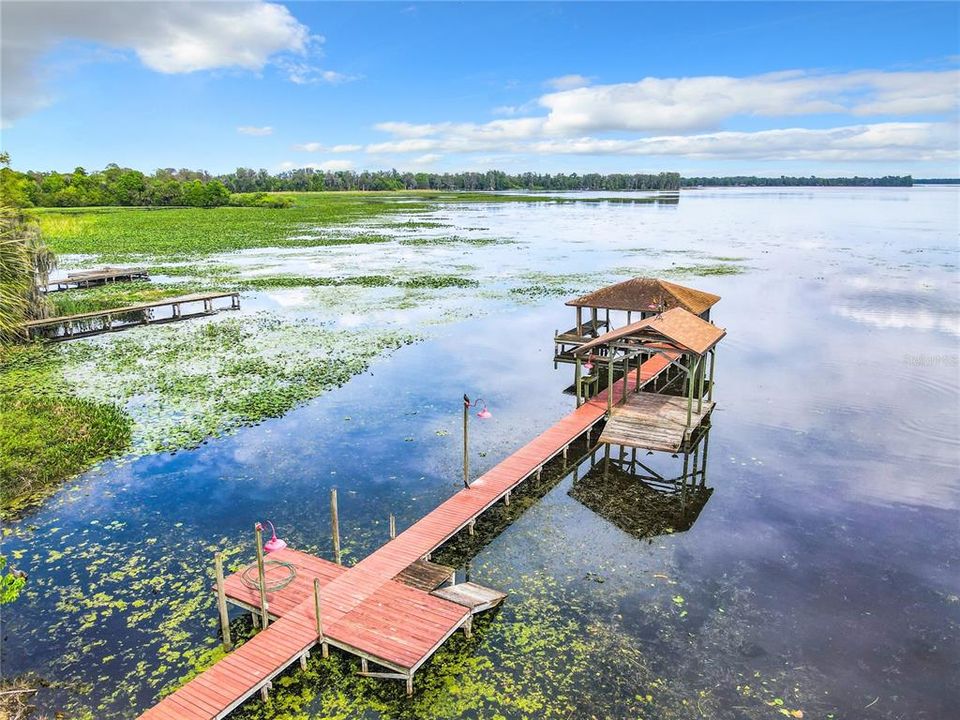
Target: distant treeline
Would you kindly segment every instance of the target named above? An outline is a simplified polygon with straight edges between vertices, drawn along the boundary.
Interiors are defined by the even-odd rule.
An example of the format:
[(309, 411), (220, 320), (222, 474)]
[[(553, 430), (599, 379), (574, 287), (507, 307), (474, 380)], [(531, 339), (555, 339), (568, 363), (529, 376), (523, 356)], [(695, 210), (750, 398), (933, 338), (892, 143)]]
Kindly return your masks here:
[(878, 178), (862, 177), (840, 177), (828, 178), (812, 176), (806, 177), (781, 176), (777, 178), (750, 176), (710, 177), (684, 177), (681, 181), (681, 187), (715, 187), (745, 186), (768, 187), (807, 187), (836, 186), (853, 186), (884, 187), (888, 186), (909, 187), (913, 185), (914, 181), (910, 174), (905, 176), (886, 176)]
[(231, 199), (231, 194), (303, 191), (457, 190), (462, 191), (504, 190), (678, 190), (681, 178), (678, 173), (642, 174), (525, 174), (509, 175), (500, 171), (452, 173), (401, 173), (395, 170), (374, 172), (320, 171), (308, 168), (286, 171), (273, 175), (263, 169), (240, 168), (229, 174), (214, 176), (204, 171), (160, 169), (149, 175), (112, 164), (102, 171), (90, 172), (78, 167), (71, 173), (47, 172), (17, 172), (6, 168), (3, 185), (5, 192), (15, 193), (19, 204), (62, 207), (114, 205), (129, 206), (185, 206), (210, 207), (235, 203), (249, 204), (249, 200)]
[(960, 184), (960, 178), (919, 178), (914, 180), (914, 184), (931, 185), (947, 184), (952, 185)]
[[(524, 173), (511, 175), (500, 171), (451, 173), (401, 172), (394, 170), (373, 172), (323, 171), (307, 168), (285, 171), (274, 175), (263, 169), (239, 168), (231, 173), (215, 176), (203, 171), (166, 168), (148, 174), (111, 164), (101, 171), (90, 172), (78, 167), (72, 173), (49, 172), (18, 172), (8, 168), (2, 168), (2, 190), (5, 203), (20, 206), (58, 207), (103, 206), (178, 206), (211, 207), (226, 205), (286, 206), (290, 200), (264, 194), (287, 191), (362, 191), (407, 190), (480, 191), (528, 190), (533, 191), (574, 191), (677, 190), (683, 187), (713, 186), (912, 186), (912, 176), (889, 176), (878, 178), (758, 177), (754, 176), (681, 178), (678, 173), (640, 174), (552, 174)], [(936, 183), (954, 182), (947, 180), (931, 180), (923, 182)]]

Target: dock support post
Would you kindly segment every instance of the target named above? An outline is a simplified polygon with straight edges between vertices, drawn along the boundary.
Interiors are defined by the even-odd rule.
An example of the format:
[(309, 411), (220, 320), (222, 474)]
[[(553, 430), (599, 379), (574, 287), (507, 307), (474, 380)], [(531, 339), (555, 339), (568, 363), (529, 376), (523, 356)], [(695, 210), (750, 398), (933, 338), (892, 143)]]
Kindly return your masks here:
[(303, 653), (300, 657), (300, 664), (301, 670), (306, 671), (307, 669), (307, 660), (309, 656), (309, 651)]
[(260, 616), (256, 611), (251, 613), (252, 624), (255, 630), (260, 628)]
[(608, 369), (608, 378), (606, 394), (607, 394), (607, 412), (608, 416), (612, 413), (613, 399), (614, 360), (612, 354), (612, 347), (608, 347), (607, 363)]
[(476, 521), (474, 520), (470, 520), (467, 525), (468, 529), (468, 534), (472, 537), (475, 533), (475, 527)]
[(510, 505), (511, 496), (511, 492), (509, 490), (505, 493), (504, 497), (504, 501), (506, 506)]
[(622, 399), (624, 403), (627, 399), (629, 388), (628, 376), (630, 365), (630, 359), (629, 355), (626, 355), (623, 360)]
[(577, 354), (575, 362), (575, 381), (574, 383), (576, 399), (576, 406), (578, 409), (581, 405), (581, 358)]
[(406, 695), (410, 698), (413, 694), (413, 674), (411, 673), (406, 680)]
[(691, 360), (687, 367), (688, 382), (687, 399), (687, 412), (686, 427), (689, 429), (691, 425), (692, 417), (692, 406), (694, 391), (695, 377), (698, 367), (696, 363)]
[(392, 540), (396, 537), (396, 526), (395, 517), (393, 514), (389, 514), (389, 535)]
[(229, 652), (232, 648), (232, 644), (229, 621), (229, 616), (226, 601), (222, 560), (222, 552), (215, 552), (215, 571), (217, 595), (217, 600), (222, 636), (222, 642), (224, 650)]
[(269, 698), (269, 692), (272, 687), (272, 683), (268, 681), (264, 686), (262, 686), (260, 691), (262, 702), (268, 702)]
[(320, 597), (320, 586), (319, 579), (315, 578), (313, 583), (314, 589), (314, 596), (316, 627), (318, 637), (318, 641), (321, 645), (322, 653), (322, 658), (327, 658), (329, 654), (328, 645), (325, 640), (322, 621)]
[(707, 393), (707, 398), (708, 402), (712, 401), (712, 396), (714, 375), (715, 361), (716, 348), (713, 348), (710, 353), (710, 359), (709, 382)]
[(269, 624), (268, 608), (264, 564), (264, 555), (262, 539), (262, 527), (259, 522), (255, 524), (255, 532), (258, 574), (258, 585), (260, 601), (260, 615), (261, 625), (263, 629), (267, 628)]
[(467, 619), (463, 626), (465, 637), (469, 639), (472, 637), (472, 613)]
[(337, 498), (337, 489), (332, 487), (330, 497), (331, 520), (332, 528), (332, 537), (334, 557), (334, 562), (338, 565), (342, 564), (341, 560), (340, 541), (338, 513)]
[(361, 657), (361, 668), (362, 672), (366, 673), (369, 672), (369, 666), (367, 658)]
[(702, 412), (702, 406), (705, 375), (705, 370), (706, 356), (702, 356), (698, 359), (697, 368), (697, 411), (698, 413)]
[(610, 454), (610, 444), (605, 442), (604, 447), (604, 480), (608, 477), (609, 464)]
[(700, 485), (701, 487), (705, 486), (707, 463), (707, 457), (709, 437), (709, 426), (704, 436), (703, 460), (700, 480)]

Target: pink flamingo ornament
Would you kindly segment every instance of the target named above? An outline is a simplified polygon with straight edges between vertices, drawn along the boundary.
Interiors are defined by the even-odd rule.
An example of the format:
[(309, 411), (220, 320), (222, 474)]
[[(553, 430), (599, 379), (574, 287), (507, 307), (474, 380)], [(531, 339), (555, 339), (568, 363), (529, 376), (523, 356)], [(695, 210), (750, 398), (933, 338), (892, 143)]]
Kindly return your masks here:
[(269, 553), (286, 548), (288, 544), (283, 540), (279, 538), (278, 539), (274, 526), (272, 522), (268, 520), (267, 523), (271, 526), (272, 536), (264, 545), (264, 549), (266, 553)]

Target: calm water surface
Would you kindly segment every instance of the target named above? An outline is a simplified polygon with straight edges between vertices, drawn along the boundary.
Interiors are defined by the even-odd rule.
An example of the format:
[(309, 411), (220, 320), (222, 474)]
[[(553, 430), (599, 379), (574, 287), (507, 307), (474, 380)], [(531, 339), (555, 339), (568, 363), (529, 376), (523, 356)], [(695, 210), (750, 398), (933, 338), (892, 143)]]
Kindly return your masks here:
[[(521, 304), (493, 291), (530, 272), (591, 288), (619, 276), (740, 258), (745, 274), (683, 278), (680, 282), (723, 295), (712, 319), (729, 333), (720, 345), (707, 481), (714, 491), (691, 530), (637, 540), (574, 499), (572, 475), (554, 477), (504, 531), (481, 533), (484, 546), (448, 557), (477, 581), (512, 593), (502, 610), (482, 623), (474, 641), (455, 640), (418, 680), (418, 697), (408, 704), (398, 684), (349, 681), (347, 698), (326, 669), (300, 701), (301, 686), (278, 690), (275, 705), (247, 710), (265, 717), (697, 717), (780, 717), (798, 710), (807, 718), (950, 718), (960, 706), (960, 363), (957, 188), (686, 191), (677, 205), (495, 203), (449, 207), (430, 215), (470, 233), (518, 241), (507, 245), (396, 248), (403, 262), (467, 270), (482, 286), (459, 296), (456, 323), (423, 325), (438, 307), (383, 313), (311, 304), (310, 295), (282, 293), (254, 297), (252, 305), (349, 324), (380, 322), (426, 328), (427, 339), (374, 364), (369, 373), (285, 416), (190, 451), (104, 466), (73, 483), (36, 513), (9, 528), (3, 547), (30, 576), (29, 591), (2, 615), (4, 677), (31, 670), (52, 684), (38, 696), (44, 711), (99, 718), (134, 717), (216, 645), (215, 609), (207, 585), (212, 551), (229, 548), (233, 564), (248, 560), (252, 522), (272, 518), (293, 546), (329, 555), (328, 491), (337, 487), (347, 562), (357, 561), (385, 541), (391, 511), (402, 529), (458, 490), (460, 396), (483, 395), (495, 416), (472, 431), (473, 467), (481, 473), (571, 409), (570, 367), (552, 368), (552, 332), (572, 325), (572, 312), (558, 296)], [(301, 250), (277, 255), (288, 270), (321, 274), (350, 261), (368, 272), (398, 260), (362, 247)], [(665, 469), (673, 459), (650, 458)]]

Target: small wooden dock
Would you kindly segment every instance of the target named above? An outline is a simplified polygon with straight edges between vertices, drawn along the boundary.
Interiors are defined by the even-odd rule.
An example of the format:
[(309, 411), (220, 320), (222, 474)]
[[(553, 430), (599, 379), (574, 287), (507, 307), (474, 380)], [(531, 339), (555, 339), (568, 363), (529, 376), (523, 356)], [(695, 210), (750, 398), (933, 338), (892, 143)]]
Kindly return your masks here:
[[(150, 302), (134, 304), (113, 309), (49, 318), (27, 322), (23, 327), (29, 339), (44, 339), (50, 341), (59, 341), (91, 336), (143, 325), (165, 323), (214, 314), (222, 309), (239, 309), (240, 303), (238, 291), (189, 294)], [(224, 299), (230, 299), (230, 308), (216, 308), (215, 301)]]
[(126, 268), (106, 267), (98, 269), (82, 271), (67, 274), (66, 278), (48, 283), (43, 290), (47, 293), (93, 287), (118, 282), (124, 282), (140, 280), (149, 280), (149, 272), (143, 268)]
[[(499, 501), (510, 503), (510, 494), (529, 478), (538, 475), (549, 461), (567, 453), (571, 444), (585, 435), (589, 439), (596, 425), (606, 419), (609, 392), (614, 398), (648, 386), (671, 366), (670, 358), (657, 354), (579, 407), (366, 558), (349, 569), (287, 548), (271, 554), (268, 559), (292, 563), (297, 569), (297, 577), (289, 586), (267, 597), (268, 618), (277, 620), (206, 671), (141, 715), (145, 720), (184, 720), (222, 718), (258, 691), (265, 695), (272, 679), (296, 662), (303, 664), (312, 648), (334, 646), (361, 659), (360, 674), (405, 680), (408, 694), (412, 693), (414, 674), (458, 628), (469, 633), (473, 614), (497, 605), (505, 594), (470, 583), (441, 587), (428, 592), (416, 582), (404, 583), (402, 579), (416, 576), (422, 584), (423, 565), (432, 553), (462, 530), (472, 531), (479, 515)], [(229, 601), (253, 612), (261, 612), (259, 592), (250, 589), (236, 575), (224, 580)], [(315, 582), (318, 588), (316, 599), (312, 591)], [(370, 663), (384, 670), (370, 670)]]

